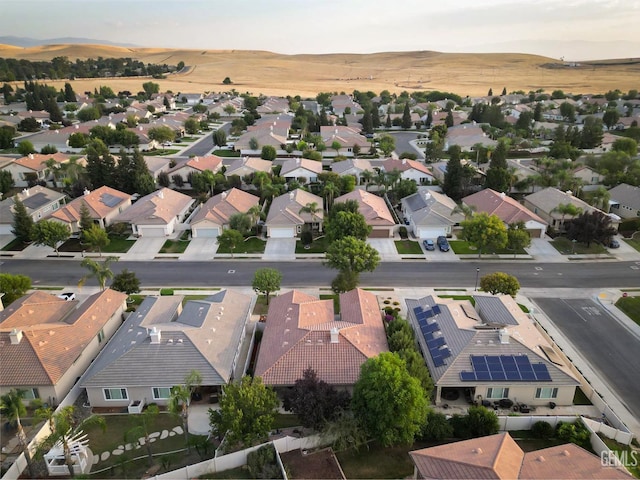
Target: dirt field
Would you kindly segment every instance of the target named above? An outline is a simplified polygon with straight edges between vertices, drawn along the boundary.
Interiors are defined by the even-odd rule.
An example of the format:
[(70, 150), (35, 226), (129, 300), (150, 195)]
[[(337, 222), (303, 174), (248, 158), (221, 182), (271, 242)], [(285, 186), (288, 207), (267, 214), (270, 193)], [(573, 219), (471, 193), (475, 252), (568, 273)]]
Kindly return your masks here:
[[(424, 51), (365, 54), (285, 55), (263, 51), (222, 50), (171, 50), (144, 48), (130, 48), (90, 45), (59, 45), (25, 48), (0, 45), (0, 57), (12, 57), (33, 60), (48, 60), (57, 56), (66, 56), (70, 59), (94, 57), (132, 57), (148, 63), (175, 64), (181, 61), (191, 67), (187, 73), (173, 75), (158, 81), (162, 91), (184, 92), (203, 92), (228, 90), (233, 87), (239, 92), (250, 92), (254, 94), (315, 96), (320, 91), (350, 92), (357, 90), (379, 92), (386, 89), (392, 92), (438, 90), (473, 96), (486, 95), (490, 87), (497, 95), (505, 86), (508, 92), (519, 90), (527, 91), (542, 89), (548, 92), (559, 89), (569, 93), (601, 93), (617, 88), (624, 92), (639, 87), (640, 63), (585, 65), (577, 67), (561, 66), (557, 60), (535, 55), (517, 54), (459, 54)], [(110, 86), (116, 91), (122, 90), (139, 91), (147, 78), (100, 79), (76, 80), (71, 83), (77, 92), (92, 90), (101, 84)], [(221, 81), (228, 76), (234, 84), (226, 87)], [(64, 81), (48, 81), (61, 88)]]
[(303, 455), (300, 450), (296, 450), (280, 454), (283, 462), (290, 474), (290, 478), (295, 479), (342, 479), (343, 476), (331, 449), (324, 449), (308, 455)]

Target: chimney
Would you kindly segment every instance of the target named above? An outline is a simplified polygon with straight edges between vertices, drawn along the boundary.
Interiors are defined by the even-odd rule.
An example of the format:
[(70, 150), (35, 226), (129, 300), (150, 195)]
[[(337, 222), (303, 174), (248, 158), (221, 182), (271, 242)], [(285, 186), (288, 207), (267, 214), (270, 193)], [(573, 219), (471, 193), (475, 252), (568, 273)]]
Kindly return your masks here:
[(330, 330), (330, 343), (335, 344), (339, 343), (339, 332), (338, 328), (335, 327)]
[(295, 194), (293, 191), (289, 193), (289, 196), (290, 200), (293, 200), (295, 196)]
[(29, 189), (26, 188), (22, 190), (22, 194), (26, 197), (27, 196), (29, 196)]
[(300, 165), (300, 158), (297, 158), (296, 160), (296, 164), (299, 165)]
[(155, 325), (150, 332), (151, 344), (160, 344), (161, 342), (161, 331), (156, 329)]
[(573, 193), (571, 190), (567, 190), (565, 193), (570, 196), (572, 196), (572, 192)]
[(506, 195), (505, 192), (501, 192), (500, 195), (501, 199), (504, 199)]
[(402, 165), (406, 165), (407, 162), (405, 158), (403, 158), (402, 161)]
[(221, 198), (224, 199), (226, 198), (227, 194), (226, 190), (225, 192), (222, 192), (222, 194)]
[(158, 198), (163, 199), (164, 197), (163, 189), (162, 191), (161, 189), (158, 193)]
[(83, 192), (83, 196), (84, 194), (85, 196), (90, 194), (90, 192), (86, 187)]
[(427, 202), (431, 197), (431, 193), (428, 191), (427, 190), (424, 194), (424, 197)]
[(503, 328), (499, 330), (499, 339), (501, 344), (509, 344), (509, 335), (506, 329), (504, 328)]
[(13, 329), (12, 329), (9, 335), (10, 337), (10, 341), (12, 345), (16, 345), (19, 344), (23, 336), (23, 334), (22, 330), (19, 330), (15, 328)]
[(34, 157), (32, 153), (29, 153), (28, 156), (29, 159), (33, 159)]

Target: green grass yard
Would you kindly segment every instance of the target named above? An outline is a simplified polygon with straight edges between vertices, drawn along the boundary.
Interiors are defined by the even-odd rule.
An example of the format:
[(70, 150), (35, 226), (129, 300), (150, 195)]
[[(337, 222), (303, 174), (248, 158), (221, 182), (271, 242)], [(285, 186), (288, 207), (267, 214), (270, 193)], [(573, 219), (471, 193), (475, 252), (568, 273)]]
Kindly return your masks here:
[[(476, 247), (470, 244), (469, 242), (461, 240), (450, 240), (449, 243), (451, 248), (456, 254), (461, 255), (478, 255), (478, 251)], [(496, 250), (489, 249), (482, 252), (482, 255), (498, 254), (505, 255), (523, 255), (528, 253), (523, 249), (516, 250), (516, 251), (505, 248)]]
[(1, 249), (3, 251), (21, 251), (25, 249), (29, 244), (23, 242), (16, 238), (10, 242)]
[(603, 254), (609, 253), (605, 247), (599, 244), (592, 242), (588, 248), (586, 244), (578, 242), (573, 242), (565, 237), (558, 237), (549, 243), (563, 255), (584, 254)]
[(629, 296), (620, 298), (616, 303), (616, 306), (637, 324), (640, 325), (640, 296)]
[(625, 242), (640, 252), (640, 238), (636, 239), (637, 238), (633, 238), (631, 239), (624, 239)]
[(324, 236), (314, 239), (308, 249), (305, 249), (305, 245), (298, 239), (296, 242), (295, 254), (310, 254), (325, 253), (329, 245)]
[(186, 241), (178, 240), (179, 241), (171, 240), (167, 240), (164, 244), (162, 248), (160, 249), (159, 253), (184, 253), (190, 242)]
[[(264, 253), (266, 242), (256, 237), (250, 237), (242, 243), (237, 246), (233, 252), (234, 255), (246, 253), (250, 254), (255, 253)], [(224, 248), (220, 246), (217, 251), (217, 253), (224, 253), (228, 254), (232, 252), (228, 248)]]
[(219, 150), (214, 150), (212, 153), (217, 156), (222, 157), (239, 157), (241, 156), (240, 152), (237, 152), (233, 150), (217, 149)]
[(396, 250), (400, 254), (423, 254), (420, 244), (416, 241), (406, 240), (395, 241)]

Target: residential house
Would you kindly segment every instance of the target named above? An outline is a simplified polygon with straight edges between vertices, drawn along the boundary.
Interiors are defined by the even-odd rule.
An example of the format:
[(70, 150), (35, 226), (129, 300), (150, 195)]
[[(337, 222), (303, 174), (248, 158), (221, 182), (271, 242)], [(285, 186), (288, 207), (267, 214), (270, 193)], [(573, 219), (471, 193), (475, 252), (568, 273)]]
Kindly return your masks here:
[(262, 115), (269, 114), (273, 114), (285, 112), (289, 111), (289, 103), (287, 99), (283, 97), (268, 97), (262, 104), (257, 107), (257, 112)]
[(194, 369), (203, 376), (199, 392), (217, 397), (220, 387), (229, 383), (237, 374), (242, 375), (243, 365), (238, 365), (240, 351), (253, 301), (251, 297), (231, 290), (223, 290), (201, 300), (190, 300), (183, 304), (185, 298), (181, 296), (148, 296), (127, 320), (87, 371), (80, 386), (86, 389), (91, 407), (128, 407), (130, 413), (139, 413), (146, 404), (168, 405), (171, 387), (182, 384), (186, 376)]
[(285, 178), (287, 182), (294, 180), (306, 184), (316, 182), (319, 174), (322, 173), (322, 162), (304, 158), (292, 158), (284, 161), (280, 172), (280, 176)]
[(581, 181), (584, 189), (589, 190), (589, 186), (594, 186), (601, 185), (604, 179), (604, 175), (602, 175), (596, 171), (589, 167), (584, 165), (579, 167), (573, 171), (573, 176)]
[(415, 331), (418, 342), (436, 387), (435, 404), (441, 405), (454, 398), (465, 396), (469, 402), (485, 400), (491, 402), (503, 399), (511, 399), (527, 405), (547, 405), (552, 402), (558, 405), (572, 405), (575, 391), (580, 382), (556, 352), (553, 345), (547, 342), (535, 322), (523, 312), (513, 298), (507, 295), (474, 295), (475, 309), (470, 302), (427, 296), (418, 300), (406, 299), (409, 320)]
[(157, 180), (160, 173), (162, 172), (166, 172), (170, 169), (171, 159), (166, 157), (158, 156), (142, 156), (146, 164), (150, 174), (152, 175), (155, 180)]
[(235, 214), (241, 214), (246, 213), (253, 207), (259, 204), (259, 198), (251, 194), (235, 188), (221, 193), (210, 198), (193, 217), (190, 222), (193, 238), (202, 238), (200, 237), (214, 238), (221, 234), (224, 228), (229, 228), (229, 219)]
[[(552, 228), (557, 229), (561, 228), (565, 221), (572, 219), (574, 216), (558, 212), (557, 208), (561, 205), (571, 204), (578, 208), (581, 214), (586, 212), (588, 213), (598, 211), (606, 215), (608, 214), (592, 206), (580, 199), (574, 196), (571, 191), (563, 192), (553, 187), (548, 187), (525, 197), (523, 201), (524, 206), (547, 222)], [(609, 216), (613, 227), (617, 229), (620, 222), (620, 217), (612, 212)]]
[(122, 222), (130, 224), (134, 235), (152, 237), (160, 237), (172, 235), (185, 220), (186, 216), (195, 200), (186, 195), (168, 188), (163, 188), (141, 198), (134, 204), (113, 218), (113, 222)]
[(2, 169), (10, 172), (16, 187), (28, 187), (42, 181), (47, 182), (49, 186), (53, 186), (53, 175), (51, 169), (46, 166), (46, 162), (51, 159), (57, 164), (65, 163), (70, 160), (70, 156), (62, 153), (48, 154), (41, 154), (35, 153), (16, 159), (12, 162), (4, 165)]
[[(264, 146), (273, 146), (278, 154), (282, 154), (287, 153), (282, 146), (287, 144), (289, 128), (287, 127), (274, 128), (272, 127), (248, 131), (240, 136), (234, 143), (234, 149), (244, 155), (259, 155)], [(252, 149), (250, 144), (257, 141), (258, 149)]]
[(12, 234), (14, 216), (14, 202), (16, 198), (24, 204), (27, 212), (35, 222), (60, 209), (64, 204), (65, 194), (38, 185), (18, 192), (14, 197), (10, 197), (5, 199), (0, 202), (0, 235), (8, 235)]
[(453, 213), (457, 206), (454, 200), (443, 194), (433, 190), (422, 187), (418, 189), (418, 192), (402, 199), (401, 204), (402, 212), (409, 230), (418, 238), (422, 239), (429, 238), (436, 238), (439, 236), (451, 236), (452, 228), (464, 220), (464, 216), (460, 213)]
[(76, 300), (68, 301), (42, 291), (36, 291), (15, 301), (0, 313), (0, 394), (4, 394), (13, 387), (26, 390), (26, 401), (38, 398), (54, 407), (64, 398), (77, 380), (85, 371), (121, 324), (126, 305), (127, 294), (107, 289), (91, 296), (81, 304)]
[(486, 213), (489, 215), (495, 215), (503, 221), (506, 226), (514, 223), (523, 222), (527, 230), (530, 234), (532, 238), (542, 238), (546, 235), (547, 222), (507, 195), (503, 192), (498, 192), (488, 188), (463, 198), (462, 202), (473, 209), (476, 213)]
[(435, 179), (430, 170), (426, 165), (418, 161), (404, 158), (402, 159), (388, 158), (381, 163), (382, 169), (386, 172), (391, 172), (395, 170), (401, 172), (401, 179), (414, 180), (418, 185), (422, 185), (432, 183)]
[(241, 179), (245, 177), (257, 173), (258, 171), (270, 174), (272, 169), (273, 163), (270, 161), (264, 160), (260, 158), (245, 156), (234, 160), (228, 165), (224, 174), (226, 178), (235, 175), (239, 176)]
[(621, 466), (615, 467), (603, 462), (601, 458), (572, 443), (559, 445), (525, 453), (507, 432), (500, 433), (408, 452), (414, 464), (414, 479), (470, 480), (481, 479), (517, 480), (515, 479), (544, 480), (555, 478), (598, 479), (606, 480), (623, 479), (629, 480), (632, 476)]
[(256, 364), (255, 373), (265, 384), (280, 387), (293, 386), (296, 380), (302, 378), (304, 370), (312, 368), (320, 379), (334, 386), (351, 388), (359, 378), (361, 365), (367, 360), (387, 351), (388, 346), (379, 304), (376, 295), (361, 289), (356, 289), (339, 295), (340, 313), (336, 314), (332, 300), (321, 300), (316, 297), (295, 290), (279, 295), (271, 300)]
[(374, 175), (375, 171), (368, 159), (360, 158), (350, 158), (339, 162), (333, 162), (331, 165), (331, 170), (341, 176), (350, 175), (355, 176), (357, 185), (363, 183), (361, 177), (363, 172), (367, 171)]
[(462, 125), (451, 127), (447, 131), (444, 148), (446, 150), (452, 146), (455, 145), (460, 147), (462, 151), (472, 151), (475, 144), (479, 144), (485, 147), (493, 147), (497, 146), (497, 141), (493, 140), (486, 135), (480, 126), (473, 124), (462, 124)]
[[(362, 151), (368, 151), (371, 145), (364, 136), (360, 134), (360, 129), (348, 126), (320, 126), (320, 134), (323, 142), (327, 148), (323, 152), (323, 157), (332, 157), (340, 155), (350, 157), (354, 157), (354, 147), (357, 146)], [(341, 147), (336, 151), (332, 146), (336, 141)]]
[(130, 195), (107, 186), (103, 186), (93, 191), (85, 190), (83, 196), (76, 198), (61, 208), (56, 210), (50, 215), (50, 219), (58, 221), (68, 226), (72, 233), (80, 232), (81, 210), (83, 203), (87, 207), (92, 220), (103, 229), (112, 224), (115, 217), (126, 209), (131, 206), (131, 195)]
[(185, 103), (190, 106), (198, 105), (203, 99), (203, 93), (179, 93), (177, 96), (178, 101)]
[(31, 118), (35, 119), (38, 124), (39, 124), (41, 128), (48, 128), (50, 121), (50, 113), (44, 110), (37, 111), (29, 110), (27, 111), (21, 111), (17, 113), (17, 118), (21, 121), (26, 119)]
[(628, 185), (623, 183), (609, 190), (610, 198), (610, 212), (624, 218), (636, 218), (640, 217), (640, 187)]
[(360, 188), (334, 199), (334, 203), (352, 200), (357, 202), (359, 212), (364, 216), (366, 223), (373, 228), (369, 236), (372, 238), (392, 238), (394, 235), (394, 230), (396, 226), (396, 222), (384, 199), (377, 195), (365, 191)]
[(197, 173), (202, 173), (207, 170), (211, 171), (213, 173), (217, 173), (222, 166), (222, 158), (215, 155), (208, 155), (201, 157), (195, 156), (181, 161), (167, 171), (172, 184), (176, 185), (175, 178), (179, 176), (187, 187), (191, 187), (189, 181), (192, 174)]
[[(273, 199), (269, 211), (265, 224), (267, 228), (267, 237), (274, 238), (295, 238), (301, 233), (304, 226), (308, 225), (313, 229), (321, 230), (324, 216), (324, 206), (322, 197), (313, 194), (300, 189), (296, 189)], [(314, 215), (304, 212), (300, 210), (312, 203), (316, 203), (320, 211)]]
[(343, 94), (341, 95), (333, 95), (331, 99), (331, 107), (334, 114), (338, 116), (341, 116), (346, 113), (354, 113), (361, 109), (360, 105), (353, 101), (352, 96)]

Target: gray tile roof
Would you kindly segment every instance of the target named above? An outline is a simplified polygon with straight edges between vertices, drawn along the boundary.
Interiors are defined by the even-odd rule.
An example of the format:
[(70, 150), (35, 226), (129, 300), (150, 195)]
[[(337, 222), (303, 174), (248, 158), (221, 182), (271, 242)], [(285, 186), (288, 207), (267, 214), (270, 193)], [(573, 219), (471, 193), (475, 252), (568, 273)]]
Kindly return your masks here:
[(610, 197), (611, 201), (619, 203), (630, 208), (640, 210), (640, 187), (633, 186), (623, 183), (609, 190)]
[(518, 325), (518, 322), (509, 311), (503, 302), (497, 297), (482, 295), (475, 295), (474, 299), (476, 303), (476, 309), (484, 323), (498, 325)]
[(436, 226), (445, 225), (454, 225), (465, 219), (464, 216), (458, 213), (452, 215), (452, 211), (456, 208), (456, 204), (452, 199), (445, 195), (429, 189), (419, 188), (418, 192), (402, 199), (401, 201), (404, 208), (409, 214), (414, 224), (421, 225), (432, 225)]

